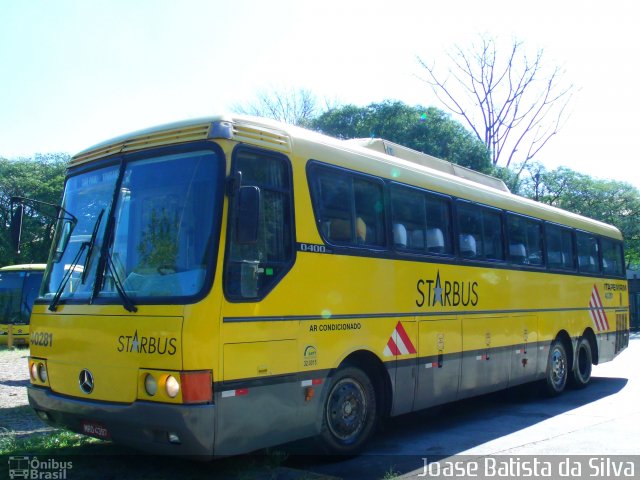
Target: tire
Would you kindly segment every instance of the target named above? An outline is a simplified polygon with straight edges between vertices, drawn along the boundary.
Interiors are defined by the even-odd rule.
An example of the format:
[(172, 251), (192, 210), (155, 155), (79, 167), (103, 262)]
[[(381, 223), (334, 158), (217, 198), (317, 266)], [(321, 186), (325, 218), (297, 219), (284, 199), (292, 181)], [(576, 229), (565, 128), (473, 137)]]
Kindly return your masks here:
[(320, 435), (320, 439), (327, 452), (332, 454), (353, 455), (359, 452), (374, 432), (377, 423), (378, 409), (375, 392), (371, 381), (367, 374), (357, 367), (348, 366), (338, 370), (332, 378), (322, 411), (322, 427)]
[(591, 380), (592, 364), (592, 355), (591, 346), (588, 340), (583, 337), (578, 342), (576, 349), (576, 358), (573, 371), (569, 379), (572, 387), (578, 389), (586, 387)]
[(545, 389), (545, 393), (549, 396), (554, 397), (559, 395), (564, 391), (568, 377), (568, 365), (566, 349), (562, 343), (556, 339), (552, 343), (550, 348), (546, 371), (546, 376), (544, 385)]

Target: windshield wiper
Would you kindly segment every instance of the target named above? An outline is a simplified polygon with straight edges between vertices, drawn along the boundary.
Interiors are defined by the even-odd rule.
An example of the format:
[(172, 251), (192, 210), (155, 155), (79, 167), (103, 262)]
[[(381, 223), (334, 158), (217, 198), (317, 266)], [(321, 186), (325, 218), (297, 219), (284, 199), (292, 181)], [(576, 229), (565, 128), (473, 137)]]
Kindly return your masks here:
[(80, 260), (80, 258), (85, 249), (89, 247), (89, 242), (83, 242), (80, 247), (78, 251), (71, 264), (66, 272), (48, 308), (51, 311), (56, 311), (61, 297), (65, 287), (71, 277), (77, 266)]
[(88, 273), (89, 263), (92, 255), (96, 240), (99, 228), (103, 215), (105, 211), (103, 207), (100, 212), (97, 219), (91, 236), (88, 245), (88, 250), (86, 255), (85, 260), (81, 277), (81, 283), (84, 284)]
[(122, 304), (125, 309), (130, 312), (137, 312), (137, 308), (132, 300), (128, 295), (125, 290), (122, 282), (120, 278), (117, 273), (115, 264), (111, 255), (108, 251), (107, 254), (107, 269), (111, 272), (111, 276), (113, 280), (116, 290), (120, 296), (122, 300)]
[(99, 227), (104, 213), (104, 209), (102, 209), (99, 214), (89, 241), (82, 243), (68, 270), (66, 272), (48, 308), (51, 311), (56, 311), (65, 287), (79, 263), (82, 253), (87, 249), (83, 270), (81, 274), (81, 283), (84, 284), (87, 275), (90, 258), (95, 244)]

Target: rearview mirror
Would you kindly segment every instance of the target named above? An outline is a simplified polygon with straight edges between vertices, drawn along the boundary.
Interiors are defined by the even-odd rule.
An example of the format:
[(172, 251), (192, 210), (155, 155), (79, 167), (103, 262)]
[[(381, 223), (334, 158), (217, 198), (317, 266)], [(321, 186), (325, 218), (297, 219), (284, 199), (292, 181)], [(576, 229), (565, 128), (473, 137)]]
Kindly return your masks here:
[(67, 219), (63, 219), (60, 228), (60, 234), (57, 242), (52, 260), (54, 263), (60, 261), (63, 255), (69, 241), (72, 232), (75, 225), (71, 220)]
[(11, 234), (11, 242), (12, 246), (17, 254), (21, 253), (20, 252), (20, 245), (22, 226), (24, 211), (24, 204), (18, 203), (15, 210), (12, 215), (10, 228)]

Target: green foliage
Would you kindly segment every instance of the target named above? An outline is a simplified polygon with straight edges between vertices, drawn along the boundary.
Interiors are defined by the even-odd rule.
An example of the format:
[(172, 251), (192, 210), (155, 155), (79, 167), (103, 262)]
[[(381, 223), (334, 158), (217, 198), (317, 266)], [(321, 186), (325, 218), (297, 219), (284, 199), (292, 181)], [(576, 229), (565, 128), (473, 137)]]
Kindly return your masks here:
[(398, 101), (388, 100), (380, 103), (373, 103), (365, 107), (347, 105), (328, 110), (309, 122), (311, 128), (341, 139), (374, 137), (385, 139), (451, 162), (479, 171), (487, 173), (491, 173), (491, 164), (488, 150), (482, 142), (446, 113), (434, 107), (410, 106)]
[(53, 154), (37, 154), (32, 158), (8, 159), (0, 158), (0, 266), (21, 263), (46, 263), (49, 251), (54, 221), (29, 208), (26, 209), (23, 224), (21, 254), (15, 254), (10, 243), (9, 227), (11, 218), (10, 201), (10, 196), (20, 196), (60, 205), (63, 188), (65, 166), (69, 159), (69, 155), (60, 153)]
[(622, 233), (625, 239), (625, 254), (628, 265), (638, 265), (640, 261), (640, 205), (640, 191), (628, 183), (611, 180), (600, 180), (564, 167), (549, 172), (541, 164), (533, 163), (524, 168), (517, 192), (529, 198), (616, 226)]
[(138, 247), (138, 251), (141, 255), (140, 268), (151, 268), (155, 269), (161, 266), (175, 268), (178, 252), (178, 224), (177, 213), (172, 220), (163, 207), (160, 213), (155, 207), (151, 213), (151, 219), (146, 229), (143, 233), (141, 241)]

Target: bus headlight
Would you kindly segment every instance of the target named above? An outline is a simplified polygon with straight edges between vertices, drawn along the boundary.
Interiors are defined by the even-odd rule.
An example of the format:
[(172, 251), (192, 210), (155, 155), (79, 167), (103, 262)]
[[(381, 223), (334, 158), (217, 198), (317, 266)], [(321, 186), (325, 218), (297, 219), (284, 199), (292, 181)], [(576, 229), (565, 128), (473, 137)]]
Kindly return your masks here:
[(37, 363), (33, 362), (35, 363), (31, 363), (30, 372), (31, 378), (33, 381), (37, 381), (38, 379), (38, 367)]
[(150, 374), (146, 374), (144, 384), (146, 392), (148, 395), (153, 396), (157, 393), (157, 382), (155, 378)]
[(46, 383), (48, 378), (47, 371), (46, 367), (44, 363), (40, 362), (37, 366), (37, 372), (38, 378), (42, 383)]
[(167, 395), (171, 398), (175, 398), (178, 394), (180, 390), (180, 384), (174, 376), (170, 375), (166, 378), (165, 387)]

